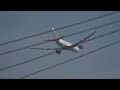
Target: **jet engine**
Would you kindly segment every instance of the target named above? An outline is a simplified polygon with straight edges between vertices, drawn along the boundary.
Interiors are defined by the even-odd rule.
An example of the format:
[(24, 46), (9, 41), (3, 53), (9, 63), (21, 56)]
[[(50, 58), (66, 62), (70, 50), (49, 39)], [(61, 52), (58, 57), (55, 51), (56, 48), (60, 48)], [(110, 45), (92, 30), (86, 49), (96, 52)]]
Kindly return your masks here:
[(77, 46), (81, 49), (84, 49), (84, 46), (82, 45)]
[(56, 54), (61, 54), (61, 50), (57, 49), (56, 50)]

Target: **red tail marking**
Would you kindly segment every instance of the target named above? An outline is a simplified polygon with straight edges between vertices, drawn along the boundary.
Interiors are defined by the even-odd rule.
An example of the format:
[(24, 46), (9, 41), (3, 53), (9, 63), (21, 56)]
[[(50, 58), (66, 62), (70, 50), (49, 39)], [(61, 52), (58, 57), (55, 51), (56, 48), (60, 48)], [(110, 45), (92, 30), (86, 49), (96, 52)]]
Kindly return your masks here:
[(58, 36), (56, 32), (55, 33), (53, 26), (52, 29), (54, 34), (54, 38), (55, 40), (58, 39)]

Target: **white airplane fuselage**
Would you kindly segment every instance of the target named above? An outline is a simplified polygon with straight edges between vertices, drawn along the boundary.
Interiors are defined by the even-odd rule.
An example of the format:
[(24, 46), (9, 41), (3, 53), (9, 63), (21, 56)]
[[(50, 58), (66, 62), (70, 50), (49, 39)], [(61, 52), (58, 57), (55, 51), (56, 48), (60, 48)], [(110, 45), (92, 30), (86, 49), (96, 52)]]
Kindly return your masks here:
[(46, 41), (50, 41), (48, 42), (53, 41), (55, 41), (57, 45), (61, 47), (62, 48), (31, 48), (34, 49), (47, 50), (56, 50), (57, 55), (58, 54), (61, 54), (61, 50), (69, 50), (77, 53), (81, 51), (79, 50), (84, 48), (83, 43), (94, 34), (96, 33), (96, 31), (91, 34), (83, 39), (73, 44), (69, 42), (62, 39), (60, 39), (64, 37), (65, 36), (58, 37), (58, 36), (53, 27), (52, 26), (52, 30), (54, 37), (54, 39), (48, 40), (44, 40)]
[[(71, 46), (73, 44), (69, 42), (61, 39), (60, 39), (57, 41), (56, 42), (60, 47), (64, 47)], [(72, 51), (78, 53), (80, 50), (78, 46), (74, 47), (70, 49), (67, 49)]]

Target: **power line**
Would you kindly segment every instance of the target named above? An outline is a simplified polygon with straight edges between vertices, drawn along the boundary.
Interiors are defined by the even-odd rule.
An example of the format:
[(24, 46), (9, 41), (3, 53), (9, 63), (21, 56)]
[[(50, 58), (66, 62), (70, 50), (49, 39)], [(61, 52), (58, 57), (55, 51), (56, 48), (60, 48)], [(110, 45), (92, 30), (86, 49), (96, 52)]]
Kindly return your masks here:
[(94, 29), (99, 29), (104, 27), (107, 26), (118, 23), (120, 22), (120, 20), (118, 20), (105, 24), (91, 28), (84, 30), (74, 33), (67, 35), (64, 37), (69, 37), (82, 33), (89, 31), (96, 30)]
[[(120, 12), (118, 11), (117, 11), (103, 15), (90, 19), (76, 23), (70, 25), (64, 26), (60, 28), (56, 28), (56, 31), (65, 29), (66, 28), (72, 27), (75, 26), (89, 22), (94, 20), (102, 18), (108, 16), (118, 13)], [(17, 42), (23, 40), (34, 37), (41, 35), (43, 35), (51, 32), (51, 30), (47, 31), (40, 33), (35, 34), (27, 36), (17, 39), (6, 42), (0, 44), (0, 46), (7, 45), (8, 44)]]
[[(0, 71), (3, 71), (8, 69), (13, 68), (20, 65), (30, 62), (34, 61), (38, 59), (43, 58), (47, 56), (51, 55), (55, 53), (55, 51), (38, 57), (36, 57), (32, 59), (19, 63), (13, 65), (3, 68), (0, 69)], [(119, 32), (120, 30), (120, 29), (119, 29), (112, 31), (98, 36), (92, 38), (86, 41), (86, 42), (94, 40), (108, 35)]]
[(94, 40), (108, 35), (119, 32), (120, 30), (120, 29), (116, 29), (118, 30), (115, 30), (105, 34), (94, 37), (88, 40), (86, 40), (86, 42)]
[(60, 63), (50, 66), (46, 68), (40, 70), (32, 73), (24, 76), (18, 79), (24, 79), (38, 73), (48, 70), (53, 68), (64, 64), (75, 60), (79, 58), (81, 58), (88, 55), (98, 51), (106, 48), (116, 44), (120, 43), (120, 39), (119, 41), (114, 42), (110, 44), (103, 46), (97, 49), (91, 51), (79, 56), (73, 58)]
[(15, 67), (23, 64), (28, 63), (32, 61), (34, 61), (38, 59), (46, 57), (55, 53), (55, 51), (53, 52), (51, 52), (47, 54), (37, 57), (31, 59), (23, 62), (12, 65), (4, 68), (0, 69), (0, 71), (2, 71)]
[(16, 49), (8, 51), (1, 53), (0, 52), (0, 56), (11, 53), (19, 51), (25, 49), (35, 46), (46, 43), (47, 42), (42, 42), (38, 43), (27, 46)]
[[(118, 20), (105, 24), (98, 26), (94, 27), (84, 30), (74, 33), (64, 36), (66, 39), (66, 37), (70, 37), (78, 34), (83, 33), (94, 30), (99, 28), (103, 28), (103, 27), (117, 23), (119, 23), (120, 21), (120, 20)], [(15, 52), (25, 49), (35, 46), (42, 44), (48, 43), (50, 42), (43, 41), (45, 42), (41, 42), (27, 46), (16, 49), (8, 51), (1, 53), (0, 52), (0, 56), (4, 55)]]

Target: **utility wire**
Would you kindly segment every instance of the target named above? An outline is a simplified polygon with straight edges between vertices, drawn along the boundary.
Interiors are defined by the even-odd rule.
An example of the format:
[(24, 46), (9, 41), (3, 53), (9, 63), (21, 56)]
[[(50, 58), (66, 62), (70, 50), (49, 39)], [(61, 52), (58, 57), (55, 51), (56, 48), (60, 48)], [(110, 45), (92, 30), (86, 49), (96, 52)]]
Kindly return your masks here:
[[(56, 28), (56, 31), (65, 29), (66, 28), (67, 28), (75, 26), (86, 23), (91, 21), (105, 17), (115, 14), (119, 13), (119, 11), (117, 11), (103, 15), (90, 19), (76, 23), (65, 26), (64, 26), (60, 28)], [(42, 35), (52, 32), (51, 31), (50, 29), (49, 31), (47, 31), (40, 33), (35, 34), (27, 36), (17, 39), (6, 42), (0, 44), (0, 46), (6, 45), (12, 43), (13, 43), (24, 40), (30, 38)]]
[(108, 35), (119, 32), (120, 30), (120, 29), (116, 29), (118, 30), (115, 30), (105, 34), (97, 36), (85, 41), (86, 42), (94, 40)]
[[(20, 65), (34, 61), (38, 59), (40, 59), (46, 57), (55, 53), (55, 51), (38, 57), (36, 57), (32, 59), (19, 63), (13, 65), (3, 68), (0, 69), (0, 71), (2, 71), (10, 69)], [(94, 40), (108, 35), (116, 33), (120, 31), (120, 29), (119, 29), (112, 31), (108, 33), (103, 34), (90, 39), (86, 41), (86, 42)]]
[(99, 29), (110, 25), (115, 24), (120, 22), (120, 20), (118, 20), (105, 24), (101, 25), (91, 28), (84, 30), (74, 33), (64, 36), (66, 37), (64, 38), (69, 37), (82, 33), (89, 31), (96, 30), (94, 29)]
[(64, 64), (75, 60), (79, 58), (81, 58), (90, 54), (94, 53), (98, 51), (106, 48), (116, 44), (120, 43), (120, 39), (119, 41), (114, 42), (110, 44), (103, 46), (97, 49), (91, 51), (79, 56), (73, 58), (60, 63), (47, 67), (38, 71), (32, 73), (24, 76), (18, 79), (24, 79), (31, 76), (42, 72), (53, 68)]
[[(94, 27), (84, 30), (80, 31), (76, 33), (74, 33), (64, 36), (65, 38), (73, 36), (78, 34), (83, 33), (97, 29), (102, 28), (106, 26), (111, 25), (117, 23), (119, 23), (120, 21), (120, 20), (118, 20), (105, 24), (98, 26)], [(45, 41), (43, 42), (41, 42), (34, 44), (23, 47), (17, 49), (11, 50), (1, 53), (0, 52), (0, 56), (4, 55), (15, 52), (25, 49), (35, 46), (47, 43), (50, 43)]]

